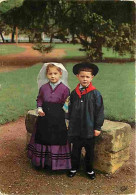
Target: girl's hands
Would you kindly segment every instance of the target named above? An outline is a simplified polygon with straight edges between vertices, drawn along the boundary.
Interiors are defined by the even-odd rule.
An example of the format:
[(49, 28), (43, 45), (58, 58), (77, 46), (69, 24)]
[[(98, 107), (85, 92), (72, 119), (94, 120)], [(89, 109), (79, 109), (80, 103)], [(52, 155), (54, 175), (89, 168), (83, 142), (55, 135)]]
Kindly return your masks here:
[(45, 116), (45, 114), (42, 109), (43, 108), (38, 108), (38, 115), (42, 117), (43, 116)]
[(101, 131), (95, 130), (94, 131), (94, 136), (99, 136), (101, 133)]
[(45, 113), (42, 111), (38, 111), (38, 115), (42, 117), (43, 116), (45, 116)]

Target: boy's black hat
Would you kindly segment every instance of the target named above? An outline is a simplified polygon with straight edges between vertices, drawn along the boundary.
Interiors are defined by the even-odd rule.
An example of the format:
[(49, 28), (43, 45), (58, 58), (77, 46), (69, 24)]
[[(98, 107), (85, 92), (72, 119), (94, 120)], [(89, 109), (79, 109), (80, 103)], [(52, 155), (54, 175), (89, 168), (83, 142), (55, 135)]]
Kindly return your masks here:
[(88, 68), (92, 69), (93, 73), (92, 73), (94, 76), (98, 73), (99, 69), (97, 66), (97, 65), (87, 62), (83, 62), (79, 63), (73, 66), (73, 72), (76, 76), (78, 74), (80, 69), (84, 68)]

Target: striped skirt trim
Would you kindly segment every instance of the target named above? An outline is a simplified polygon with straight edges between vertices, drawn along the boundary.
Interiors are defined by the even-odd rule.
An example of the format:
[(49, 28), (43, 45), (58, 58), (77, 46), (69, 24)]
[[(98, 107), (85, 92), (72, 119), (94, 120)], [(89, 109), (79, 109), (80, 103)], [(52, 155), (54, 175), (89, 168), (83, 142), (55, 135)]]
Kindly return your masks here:
[(48, 156), (48, 158), (56, 159), (54, 158), (59, 159), (57, 158), (64, 159), (70, 159), (71, 158), (71, 154), (70, 153), (58, 154), (54, 154), (48, 151), (41, 151), (43, 152), (36, 150), (36, 149), (33, 145), (29, 144), (28, 146), (28, 150), (32, 152), (33, 152), (33, 154), (37, 157), (45, 158), (43, 157)]
[(41, 166), (43, 169), (45, 166), (49, 166), (52, 170), (60, 170), (71, 169), (71, 151), (70, 144), (68, 143), (65, 145), (44, 145), (35, 143), (35, 139), (36, 127), (33, 132), (27, 149), (28, 149), (27, 154), (28, 154), (28, 158), (30, 158), (33, 165), (37, 166)]
[(48, 145), (36, 144), (35, 141), (34, 136), (35, 138), (35, 132), (34, 132), (31, 137), (30, 142), (28, 145), (28, 152), (27, 150), (28, 158), (32, 159), (31, 160), (33, 165), (39, 167), (40, 165), (43, 169), (45, 166), (49, 166), (52, 170), (60, 170), (71, 169), (71, 155), (70, 144), (67, 143), (66, 145)]

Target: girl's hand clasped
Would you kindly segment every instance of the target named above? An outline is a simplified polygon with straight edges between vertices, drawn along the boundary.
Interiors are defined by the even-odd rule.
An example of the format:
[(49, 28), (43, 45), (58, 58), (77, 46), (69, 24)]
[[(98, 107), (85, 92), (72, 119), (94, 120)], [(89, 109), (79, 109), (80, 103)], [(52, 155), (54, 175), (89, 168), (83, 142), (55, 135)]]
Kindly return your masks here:
[(42, 111), (38, 111), (38, 115), (42, 117), (43, 116), (45, 116), (45, 113)]

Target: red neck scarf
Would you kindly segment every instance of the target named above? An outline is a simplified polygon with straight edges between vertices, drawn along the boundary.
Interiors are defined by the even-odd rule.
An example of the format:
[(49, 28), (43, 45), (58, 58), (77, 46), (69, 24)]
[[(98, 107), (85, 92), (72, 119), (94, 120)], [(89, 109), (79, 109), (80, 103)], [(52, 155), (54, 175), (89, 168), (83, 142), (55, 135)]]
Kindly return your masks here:
[(81, 96), (90, 92), (91, 91), (96, 89), (92, 84), (91, 82), (88, 87), (81, 93), (80, 88), (79, 90), (80, 82), (75, 89), (76, 92), (80, 99), (81, 97)]

